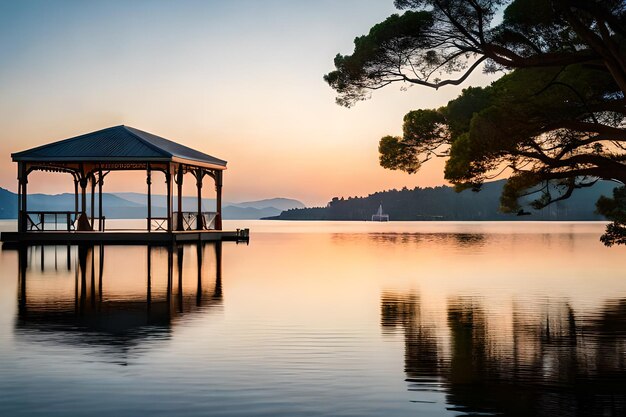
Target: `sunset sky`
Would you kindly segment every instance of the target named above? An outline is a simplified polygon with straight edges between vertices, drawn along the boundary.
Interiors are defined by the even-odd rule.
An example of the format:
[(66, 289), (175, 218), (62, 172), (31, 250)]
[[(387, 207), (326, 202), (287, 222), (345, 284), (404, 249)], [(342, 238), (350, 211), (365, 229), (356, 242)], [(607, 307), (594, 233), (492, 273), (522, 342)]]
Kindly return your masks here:
[[(372, 99), (347, 110), (334, 104), (335, 92), (323, 82), (323, 75), (332, 70), (335, 53), (351, 53), (353, 37), (367, 33), (370, 27), (395, 11), (392, 0), (346, 0), (338, 1), (241, 0), (226, 1), (0, 1), (0, 186), (16, 191), (16, 170), (9, 153), (107, 127), (123, 124), (163, 136), (228, 161), (223, 196), (229, 202), (275, 197), (291, 197), (310, 205), (322, 205), (335, 196), (363, 195), (384, 189), (444, 184), (441, 161), (432, 162), (416, 175), (384, 170), (378, 164), (377, 141), (386, 134), (400, 134), (403, 114), (412, 109), (442, 106), (461, 91), (457, 86), (436, 91), (415, 86), (400, 92), (400, 84), (375, 92)], [(35, 175), (29, 183), (29, 191), (53, 193), (72, 191), (71, 178), (58, 174)], [(146, 191), (143, 175), (115, 173), (106, 178), (105, 191)], [(477, 72), (466, 85), (485, 85), (490, 79)]]

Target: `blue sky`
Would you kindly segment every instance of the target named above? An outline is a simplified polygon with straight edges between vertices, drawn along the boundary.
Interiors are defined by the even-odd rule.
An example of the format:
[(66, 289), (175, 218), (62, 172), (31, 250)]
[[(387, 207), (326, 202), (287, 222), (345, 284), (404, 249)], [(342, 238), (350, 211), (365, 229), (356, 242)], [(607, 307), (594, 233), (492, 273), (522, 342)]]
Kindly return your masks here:
[[(353, 39), (395, 11), (392, 0), (272, 1), (0, 1), (0, 125), (0, 186), (15, 190), (15, 168), (10, 161), (10, 152), (122, 123), (166, 137), (230, 161), (224, 190), (229, 201), (281, 196), (297, 198), (309, 204), (323, 204), (335, 195), (358, 195), (383, 189), (444, 183), (439, 160), (415, 176), (384, 170), (378, 166), (377, 143), (382, 135), (400, 133), (403, 114), (414, 108), (441, 106), (460, 92), (458, 86), (437, 91), (414, 87), (403, 93), (397, 85), (375, 93), (373, 99), (348, 110), (334, 104), (335, 93), (323, 82), (322, 76), (332, 69), (332, 60), (336, 53), (351, 53)], [(72, 189), (68, 178), (38, 175), (31, 180), (32, 191), (60, 192)], [(107, 185), (109, 191), (141, 191), (145, 183), (138, 177), (136, 182), (113, 173)], [(488, 78), (478, 73), (471, 82), (484, 85)]]

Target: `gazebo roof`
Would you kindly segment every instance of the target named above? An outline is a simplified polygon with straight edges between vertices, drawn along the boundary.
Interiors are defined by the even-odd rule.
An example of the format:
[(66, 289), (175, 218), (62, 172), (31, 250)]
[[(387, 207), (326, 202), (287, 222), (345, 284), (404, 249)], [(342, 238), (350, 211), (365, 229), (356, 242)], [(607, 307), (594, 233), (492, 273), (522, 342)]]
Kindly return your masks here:
[(227, 162), (164, 138), (128, 126), (120, 125), (70, 138), (12, 154), (13, 161), (18, 162), (151, 162), (171, 161), (206, 166), (216, 169), (226, 169)]

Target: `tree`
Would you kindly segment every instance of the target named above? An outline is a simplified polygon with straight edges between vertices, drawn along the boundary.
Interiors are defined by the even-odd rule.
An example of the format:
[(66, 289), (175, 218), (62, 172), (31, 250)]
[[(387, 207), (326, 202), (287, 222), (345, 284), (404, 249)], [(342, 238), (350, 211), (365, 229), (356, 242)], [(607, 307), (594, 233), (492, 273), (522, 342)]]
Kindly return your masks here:
[[(415, 173), (425, 161), (438, 156), (448, 157), (444, 176), (460, 189), (471, 187), (478, 190), (483, 182), (508, 169), (510, 176), (501, 199), (503, 211), (518, 211), (520, 197), (529, 193), (540, 193), (533, 205), (537, 208), (568, 197), (578, 188), (591, 186), (600, 178), (626, 183), (626, 99), (626, 3), (619, 0), (395, 0), (396, 7), (408, 10), (372, 27), (368, 35), (356, 38), (353, 55), (335, 57), (335, 69), (324, 78), (338, 93), (337, 103), (348, 106), (369, 97), (370, 92), (393, 83), (409, 83), (435, 88), (463, 83), (472, 72), (481, 67), (487, 72), (504, 71), (504, 75), (489, 87), (465, 89), (459, 97), (440, 109), (414, 110), (405, 115), (402, 137), (385, 136), (379, 145), (381, 166)], [(626, 243), (626, 216), (615, 214), (626, 206), (616, 199), (625, 197), (618, 192), (613, 199), (602, 200), (597, 209), (614, 222), (603, 238), (605, 244)], [(500, 24), (492, 24), (500, 11), (502, 15)]]

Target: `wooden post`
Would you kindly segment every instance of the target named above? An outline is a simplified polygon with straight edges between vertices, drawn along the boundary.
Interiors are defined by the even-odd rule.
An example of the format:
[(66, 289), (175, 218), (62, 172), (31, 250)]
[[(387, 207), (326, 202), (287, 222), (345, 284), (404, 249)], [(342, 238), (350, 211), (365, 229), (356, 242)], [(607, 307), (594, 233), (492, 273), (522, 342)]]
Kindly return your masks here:
[(104, 257), (104, 245), (100, 243), (99, 248), (99, 284), (98, 291), (99, 301), (102, 302), (103, 298), (102, 289), (103, 279)]
[(147, 301), (147, 305), (148, 311), (150, 311), (151, 303), (151, 290), (152, 272), (152, 268), (151, 257), (152, 247), (148, 245), (147, 248), (147, 297), (146, 295)]
[(18, 232), (24, 232), (23, 220), (22, 195), (22, 183), (21, 179), (22, 175), (22, 163), (18, 161), (18, 170), (17, 174), (18, 186), (18, 210), (17, 214), (18, 224)]
[(183, 265), (184, 248), (183, 245), (177, 245), (177, 261), (178, 283), (178, 289), (177, 298), (179, 310), (180, 313), (183, 313)]
[(80, 274), (80, 293), (79, 310), (81, 313), (84, 312), (87, 295), (86, 289), (87, 283), (87, 264), (88, 250), (87, 246), (79, 245), (78, 248), (79, 268)]
[(75, 215), (78, 216), (79, 206), (78, 192), (78, 188), (79, 180), (77, 174), (75, 174), (74, 177), (74, 193), (75, 197), (74, 201), (75, 205)]
[(77, 230), (82, 231), (88, 230), (92, 230), (92, 229), (87, 216), (87, 205), (86, 190), (89, 183), (89, 179), (83, 173), (80, 179), (81, 195), (81, 211), (77, 223)]
[(26, 167), (22, 164), (22, 174), (21, 178), (22, 190), (21, 196), (22, 202), (21, 207), (22, 205), (22, 223), (23, 231), (27, 231), (28, 227), (28, 216), (27, 211), (28, 213), (27, 200), (27, 191), (28, 175)]
[(215, 173), (216, 200), (216, 213), (215, 226), (216, 230), (222, 230), (222, 190), (223, 170), (216, 170)]
[(222, 242), (218, 240), (215, 244), (216, 274), (215, 287), (214, 291), (213, 298), (218, 299), (222, 299)]
[(147, 186), (147, 229), (149, 233), (151, 230), (151, 216), (152, 218), (151, 209), (152, 204), (151, 201), (151, 169), (150, 164), (147, 164), (147, 180), (146, 178)]
[(182, 164), (179, 164), (178, 168), (176, 181), (177, 185), (177, 201), (178, 205), (177, 210), (178, 213), (177, 220), (176, 230), (184, 230), (182, 214), (182, 196), (183, 176), (184, 176)]
[(88, 184), (88, 180), (86, 177), (82, 177), (80, 181), (81, 193), (81, 216), (86, 216), (87, 207), (86, 190)]
[(167, 228), (168, 232), (171, 232), (173, 228), (172, 215), (172, 179), (171, 164), (168, 164), (166, 171), (166, 177), (167, 199)]
[(201, 169), (197, 169), (196, 173), (197, 191), (197, 216), (196, 225), (197, 230), (204, 230), (204, 218), (202, 214), (202, 190), (204, 171)]
[(92, 174), (90, 178), (91, 188), (91, 219), (91, 230), (95, 229), (94, 228), (95, 212), (95, 193), (96, 183), (95, 174)]
[(22, 191), (21, 186), (21, 163), (18, 162), (17, 178), (18, 182), (18, 231), (19, 229), (19, 222), (20, 216), (22, 209), (21, 204), (22, 206), (21, 195)]
[(203, 255), (204, 244), (198, 241), (197, 246), (197, 287), (196, 302), (196, 306), (200, 307), (202, 304), (202, 277)]
[(168, 245), (167, 248), (168, 271), (167, 280), (167, 292), (166, 296), (168, 308), (168, 316), (171, 312), (171, 296), (172, 290), (173, 268), (173, 249), (172, 245)]
[[(74, 262), (75, 282), (74, 292), (75, 294), (75, 306), (74, 304), (75, 313), (79, 313), (79, 290), (78, 292), (79, 286), (79, 270), (77, 267), (78, 263)], [(69, 248), (68, 250), (68, 257), (69, 255)]]
[(103, 212), (103, 194), (102, 196), (104, 178), (102, 172), (102, 170), (99, 170), (98, 190), (99, 198), (99, 208), (98, 212), (99, 216), (99, 225), (98, 230), (103, 231), (104, 231)]
[(19, 299), (18, 304), (20, 312), (24, 313), (26, 311), (27, 297), (26, 277), (27, 273), (27, 261), (28, 257), (27, 255), (28, 247), (24, 246), (20, 246), (18, 249), (18, 278), (19, 286), (18, 297)]
[[(96, 305), (96, 293), (95, 270), (95, 249), (94, 251), (92, 247), (91, 256), (91, 267), (90, 294), (90, 301), (91, 306), (95, 311)], [(95, 185), (94, 183), (94, 187), (95, 189)]]

